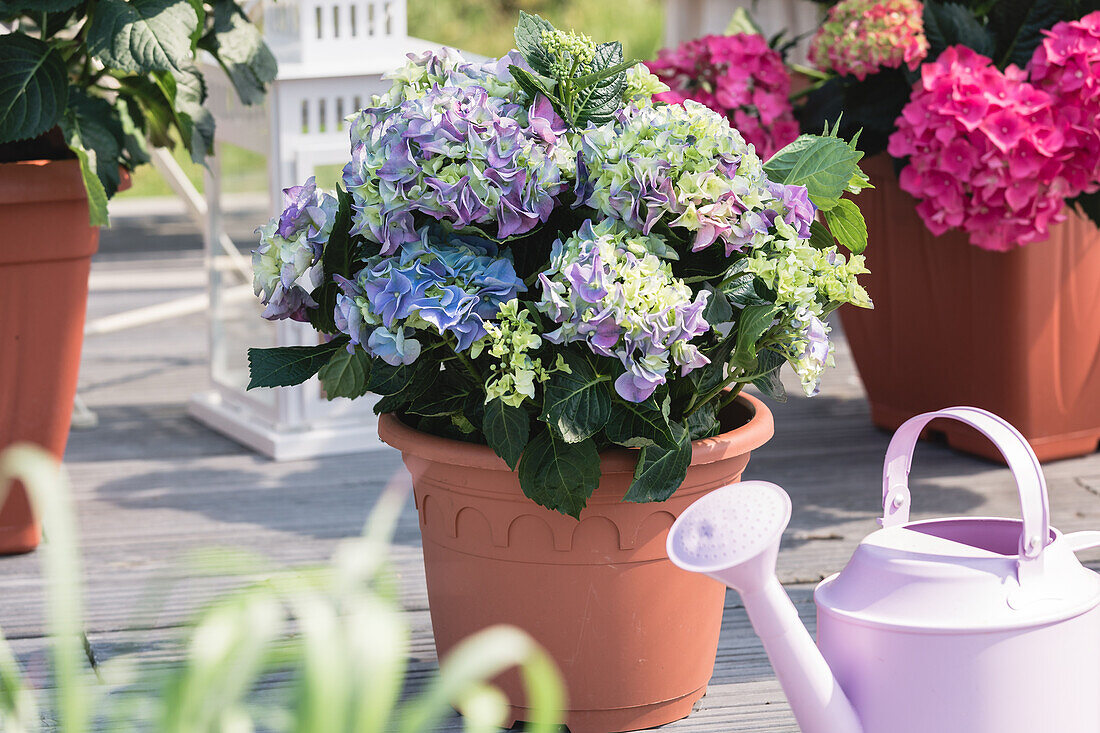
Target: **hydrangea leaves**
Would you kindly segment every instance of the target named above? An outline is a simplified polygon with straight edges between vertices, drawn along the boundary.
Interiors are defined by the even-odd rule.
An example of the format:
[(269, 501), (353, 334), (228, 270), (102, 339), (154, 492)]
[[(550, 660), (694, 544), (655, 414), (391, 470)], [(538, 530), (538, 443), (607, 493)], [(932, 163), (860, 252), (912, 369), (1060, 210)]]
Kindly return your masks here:
[(147, 138), (153, 145), (170, 147), (181, 141), (198, 163), (212, 152), (214, 120), (204, 106), (207, 90), (195, 58), (200, 48), (210, 52), (226, 70), (246, 104), (259, 102), (276, 73), (275, 61), (257, 29), (251, 25), (235, 0), (98, 0), (94, 4), (72, 0), (0, 2), (0, 13), (8, 26), (19, 29), (0, 36), (0, 144), (33, 140), (56, 127), (78, 161), (89, 202), (90, 224), (107, 225), (107, 202), (119, 185), (119, 167), (130, 170), (148, 161)]
[(584, 128), (589, 122), (602, 123), (610, 120), (615, 111), (622, 107), (626, 80), (626, 70), (635, 65), (633, 61), (624, 62), (621, 44), (617, 41), (597, 44), (588, 37), (560, 31), (541, 17), (521, 11), (515, 34), (516, 46), (531, 68), (531, 72), (514, 65), (510, 67), (513, 77), (533, 100), (539, 95), (546, 96), (562, 119), (572, 128)]
[(862, 189), (871, 187), (869, 180), (858, 166), (864, 154), (857, 149), (858, 136), (848, 142), (838, 136), (840, 125), (839, 119), (831, 131), (827, 126), (822, 135), (803, 135), (774, 155), (764, 166), (770, 180), (789, 185), (801, 185), (807, 188), (810, 199), (823, 214), (833, 238), (853, 254), (863, 253), (867, 245), (867, 227), (861, 212), (851, 200), (841, 198), (846, 193), (857, 193)]
[(0, 140), (1, 144), (35, 137), (54, 126), (65, 108), (69, 93), (64, 63), (60, 53), (40, 40), (19, 34), (0, 35)]

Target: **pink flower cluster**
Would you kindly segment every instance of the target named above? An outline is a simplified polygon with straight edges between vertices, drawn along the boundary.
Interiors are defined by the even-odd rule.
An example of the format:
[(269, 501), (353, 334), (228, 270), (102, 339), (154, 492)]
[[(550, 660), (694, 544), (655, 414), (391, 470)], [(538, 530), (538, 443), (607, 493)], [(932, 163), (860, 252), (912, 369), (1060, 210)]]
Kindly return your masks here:
[(1059, 117), (1066, 144), (1074, 153), (1066, 159), (1063, 173), (1073, 191), (1095, 192), (1100, 186), (1100, 83), (1100, 10), (1077, 21), (1059, 23), (1046, 33), (1046, 38), (1036, 50), (1028, 66), (1029, 76), (1034, 85), (1050, 94)]
[(672, 103), (692, 99), (726, 116), (731, 123), (765, 160), (797, 137), (799, 130), (789, 99), (790, 77), (779, 53), (770, 48), (762, 35), (738, 34), (729, 36), (708, 36), (686, 42), (674, 50), (662, 50), (655, 61), (648, 62), (649, 69), (670, 87), (670, 91), (654, 95), (654, 100)]
[(918, 0), (843, 0), (830, 9), (826, 20), (811, 42), (808, 59), (820, 69), (831, 70), (841, 75), (853, 75), (861, 80), (883, 68), (899, 68), (904, 64), (914, 70), (926, 56), (929, 48), (923, 25), (923, 4)]
[(1011, 65), (1002, 74), (988, 58), (962, 46), (947, 48), (935, 62), (923, 65), (921, 81), (914, 85), (912, 96), (896, 123), (897, 129), (890, 138), (888, 152), (896, 158), (909, 158), (909, 164), (901, 173), (900, 186), (921, 201), (916, 208), (929, 229), (938, 236), (952, 227), (968, 231), (971, 243), (984, 249), (1001, 251), (1047, 238), (1050, 225), (1065, 219), (1064, 198), (1075, 194), (1065, 177), (1066, 142), (1050, 94), (1027, 82), (1025, 72)]

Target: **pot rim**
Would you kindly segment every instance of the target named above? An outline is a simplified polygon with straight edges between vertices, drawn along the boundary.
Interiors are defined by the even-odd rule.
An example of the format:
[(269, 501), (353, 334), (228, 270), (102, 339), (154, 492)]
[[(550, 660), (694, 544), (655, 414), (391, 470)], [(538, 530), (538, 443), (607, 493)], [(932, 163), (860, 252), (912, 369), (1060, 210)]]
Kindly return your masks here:
[(53, 160), (40, 159), (0, 163), (0, 199), (6, 205), (77, 200), (87, 200), (87, 194), (82, 181), (78, 160), (73, 159)]
[[(378, 433), (381, 440), (400, 451), (439, 463), (474, 468), (512, 472), (506, 463), (487, 445), (458, 441), (418, 431), (405, 424), (392, 413), (379, 415)], [(692, 465), (715, 463), (748, 453), (769, 441), (774, 436), (774, 421), (771, 411), (760, 399), (748, 394), (742, 393), (734, 400), (751, 413), (745, 424), (717, 436), (692, 441)], [(602, 472), (632, 472), (635, 466), (638, 449), (617, 448), (600, 451)]]

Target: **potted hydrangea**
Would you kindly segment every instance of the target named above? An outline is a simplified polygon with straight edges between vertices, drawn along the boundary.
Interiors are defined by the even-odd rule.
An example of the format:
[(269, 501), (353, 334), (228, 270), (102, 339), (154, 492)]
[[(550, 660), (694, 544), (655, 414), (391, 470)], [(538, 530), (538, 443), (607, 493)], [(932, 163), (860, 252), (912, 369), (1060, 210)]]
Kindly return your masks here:
[[(949, 404), (974, 404), (1001, 414), (1018, 426), (1043, 460), (1093, 452), (1100, 441), (1100, 369), (1094, 355), (1100, 351), (1100, 323), (1094, 295), (1100, 287), (1100, 87), (1100, 5), (1092, 1), (948, 3), (907, 0), (845, 0), (832, 7), (811, 45), (811, 59), (834, 77), (807, 96), (799, 111), (805, 130), (842, 117), (840, 132), (862, 129), (861, 148), (872, 157), (867, 168), (877, 186), (863, 204), (871, 234), (889, 242), (873, 251), (868, 289), (877, 302), (874, 313), (845, 312), (844, 325), (878, 425), (892, 429), (911, 416)], [(951, 445), (999, 460), (999, 454), (985, 441), (945, 425)]]
[[(322, 345), (249, 351), (253, 387), (289, 386), (317, 374), (329, 398), (378, 393), (381, 438), (401, 450), (412, 477), (422, 532), (427, 583), (437, 649), (442, 656), (466, 635), (493, 623), (510, 622), (532, 633), (562, 667), (569, 691), (568, 725), (575, 733), (643, 728), (683, 717), (703, 693), (712, 670), (725, 594), (718, 584), (676, 570), (665, 557), (664, 538), (673, 519), (700, 494), (739, 479), (750, 454), (772, 436), (771, 414), (761, 401), (740, 391), (750, 383), (772, 398), (784, 397), (779, 372), (789, 362), (810, 394), (833, 357), (825, 315), (842, 304), (871, 305), (859, 282), (867, 236), (859, 210), (845, 194), (867, 187), (855, 147), (834, 135), (803, 136), (764, 163), (726, 118), (697, 103), (662, 104), (651, 97), (668, 89), (641, 65), (623, 61), (621, 47), (555, 29), (537, 16), (521, 15), (514, 52), (486, 63), (468, 62), (454, 52), (425, 53), (391, 74), (392, 88), (350, 119), (351, 153), (338, 191), (325, 194), (311, 181), (286, 191), (286, 210), (260, 230), (255, 286), (269, 317), (306, 320), (328, 338)], [(515, 678), (504, 682), (517, 720), (529, 715)], [(826, 210), (832, 231), (814, 217)]]
[[(129, 171), (148, 161), (148, 146), (184, 145), (198, 163), (213, 149), (214, 120), (204, 105), (207, 88), (196, 58), (203, 51), (224, 68), (245, 104), (260, 102), (277, 67), (259, 32), (233, 0), (5, 0), (0, 3), (0, 219), (5, 233), (0, 244), (0, 289), (3, 315), (0, 343), (0, 448), (24, 439), (43, 446), (60, 459), (65, 450), (77, 384), (91, 259), (98, 246), (99, 227), (108, 224), (107, 201), (127, 183)], [(41, 538), (24, 490), (16, 489), (0, 507), (0, 555), (31, 551)]]

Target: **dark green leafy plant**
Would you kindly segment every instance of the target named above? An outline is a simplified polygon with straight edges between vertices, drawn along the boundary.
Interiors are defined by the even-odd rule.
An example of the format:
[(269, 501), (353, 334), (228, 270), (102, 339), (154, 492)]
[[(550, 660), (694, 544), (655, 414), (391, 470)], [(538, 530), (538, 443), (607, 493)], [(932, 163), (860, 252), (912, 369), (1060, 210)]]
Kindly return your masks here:
[(276, 61), (235, 0), (1, 0), (0, 24), (12, 31), (0, 37), (0, 162), (39, 159), (78, 158), (89, 199), (92, 225), (107, 225), (106, 202), (120, 186), (120, 169), (131, 170), (148, 161), (147, 145), (172, 146), (178, 138), (198, 163), (213, 151), (214, 120), (204, 105), (208, 92), (197, 55), (208, 51), (227, 74), (245, 105), (259, 102), (276, 73)]

